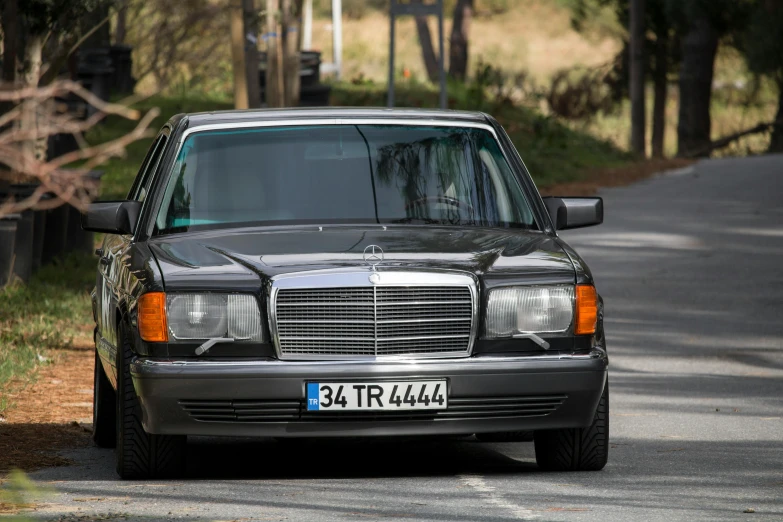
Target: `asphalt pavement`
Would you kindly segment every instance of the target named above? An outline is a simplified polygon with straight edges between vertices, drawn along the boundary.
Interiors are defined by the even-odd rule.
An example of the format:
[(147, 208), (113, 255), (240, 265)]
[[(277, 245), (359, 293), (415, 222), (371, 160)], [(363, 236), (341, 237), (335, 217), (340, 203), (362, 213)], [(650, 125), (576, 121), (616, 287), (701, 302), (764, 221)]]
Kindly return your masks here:
[(486, 444), (470, 439), (345, 443), (279, 443), (269, 440), (193, 440), (190, 444), (187, 480), (123, 482), (114, 473), (113, 451), (91, 448), (68, 453), (76, 465), (35, 472), (34, 480), (57, 490), (45, 497), (33, 517), (58, 520), (161, 519), (330, 521), (395, 519), (481, 521), (508, 520), (783, 520), (783, 202), (783, 155), (737, 159), (711, 160), (627, 187), (604, 190), (606, 221), (604, 226), (562, 234), (589, 262), (606, 303), (606, 325), (610, 363), (610, 463), (598, 473), (541, 473), (535, 465), (532, 443)]

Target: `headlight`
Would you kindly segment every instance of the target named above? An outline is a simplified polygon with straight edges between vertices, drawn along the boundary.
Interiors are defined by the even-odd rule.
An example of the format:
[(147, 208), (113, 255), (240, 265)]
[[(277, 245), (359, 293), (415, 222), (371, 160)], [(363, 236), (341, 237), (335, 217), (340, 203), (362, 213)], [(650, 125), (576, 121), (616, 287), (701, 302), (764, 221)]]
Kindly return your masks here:
[(261, 316), (257, 301), (253, 296), (237, 294), (166, 294), (166, 311), (169, 333), (173, 340), (224, 338), (228, 337), (240, 340), (262, 341), (262, 330)]
[(562, 332), (568, 329), (572, 322), (574, 305), (574, 286), (552, 286), (550, 287), (508, 287), (491, 290), (488, 297), (486, 320), (486, 336), (490, 338), (499, 338), (508, 337), (521, 333), (549, 333)]

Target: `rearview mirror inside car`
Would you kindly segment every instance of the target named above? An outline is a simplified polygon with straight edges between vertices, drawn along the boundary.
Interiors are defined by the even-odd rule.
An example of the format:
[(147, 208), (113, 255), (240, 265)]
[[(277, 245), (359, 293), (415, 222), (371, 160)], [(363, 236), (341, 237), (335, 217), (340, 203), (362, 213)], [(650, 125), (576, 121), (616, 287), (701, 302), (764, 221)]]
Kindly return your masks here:
[(141, 207), (141, 203), (137, 201), (113, 201), (111, 202), (100, 202), (91, 204), (87, 212), (82, 214), (81, 221), (82, 229), (87, 231), (100, 232), (114, 234), (133, 234), (139, 217)]
[(543, 199), (556, 230), (563, 230), (598, 225), (603, 222), (603, 202), (601, 197), (545, 197)]

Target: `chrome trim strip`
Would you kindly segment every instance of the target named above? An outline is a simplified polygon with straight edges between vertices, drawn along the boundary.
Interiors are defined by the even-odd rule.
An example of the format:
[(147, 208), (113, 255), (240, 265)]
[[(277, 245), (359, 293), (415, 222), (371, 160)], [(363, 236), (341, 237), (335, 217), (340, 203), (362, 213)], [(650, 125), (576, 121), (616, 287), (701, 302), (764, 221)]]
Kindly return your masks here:
[[(401, 364), (418, 365), (427, 365), (457, 362), (450, 358), (432, 359), (415, 359), (407, 357), (400, 357), (396, 358), (384, 357), (376, 359), (371, 357), (362, 359), (322, 360), (303, 361), (299, 360), (231, 361), (223, 361), (196, 359), (184, 360), (168, 360), (138, 359), (137, 364), (150, 367), (164, 367), (179, 366), (206, 367), (210, 366), (223, 367), (278, 367), (282, 365), (301, 366), (367, 365), (397, 365)], [(587, 354), (550, 354), (512, 357), (506, 356), (488, 356), (464, 358), (459, 360), (459, 365), (478, 365), (501, 363), (514, 363), (548, 361), (585, 361), (599, 359), (607, 356), (603, 350), (596, 349)]]
[[(289, 273), (277, 275), (271, 278), (273, 287), (281, 289), (308, 289), (354, 287), (365, 287), (376, 286), (369, 283), (368, 276), (372, 273), (372, 269), (345, 268), (347, 269), (331, 269)], [(465, 286), (468, 277), (476, 284), (477, 280), (471, 273), (440, 270), (427, 270), (395, 269), (384, 267), (377, 267), (381, 269), (376, 272), (381, 278), (377, 285), (381, 287), (394, 286)]]
[[(423, 271), (419, 270), (397, 269), (378, 270), (349, 268), (323, 270), (282, 274), (272, 277), (268, 293), (268, 312), (271, 336), (277, 358), (284, 361), (302, 360), (314, 361), (336, 359), (345, 361), (364, 360), (398, 360), (405, 358), (418, 360), (439, 358), (441, 359), (470, 357), (478, 333), (479, 311), (478, 281), (475, 275), (465, 272), (455, 272), (443, 270)], [(313, 290), (346, 287), (373, 287), (374, 338), (373, 355), (325, 354), (283, 354), (280, 342), (277, 313), (277, 297), (280, 289), (300, 289)], [(472, 317), (467, 349), (454, 352), (444, 351), (424, 352), (415, 354), (393, 355), (378, 355), (379, 340), (382, 348), (385, 339), (378, 340), (378, 311), (377, 288), (397, 287), (435, 287), (454, 286), (468, 289), (471, 295), (471, 313)], [(459, 336), (432, 336), (416, 338), (387, 338), (391, 341), (442, 338), (463, 338), (467, 335)], [(325, 338), (320, 340), (370, 340), (365, 337), (355, 338)], [(374, 283), (369, 282), (369, 275), (374, 273), (380, 275), (380, 282)], [(390, 304), (410, 305), (417, 302), (390, 302)], [(312, 338), (300, 339), (292, 338), (292, 340), (319, 340)], [(464, 300), (455, 302), (459, 304), (470, 304)], [(454, 300), (446, 304), (455, 304)]]
[(467, 121), (452, 121), (432, 118), (428, 119), (393, 118), (356, 118), (348, 117), (342, 118), (298, 119), (255, 121), (218, 123), (195, 126), (184, 131), (180, 139), (176, 157), (177, 157), (184, 142), (191, 134), (216, 130), (235, 129), (245, 129), (275, 127), (292, 127), (342, 125), (366, 125), (411, 126), (472, 128), (482, 129), (490, 132), (499, 142), (497, 134), (492, 126), (487, 124)]
[(450, 322), (463, 321), (459, 318), (427, 318), (425, 319), (409, 319), (391, 320), (387, 320), (377, 321), (378, 324), (407, 324), (430, 323), (437, 323)]
[(338, 319), (319, 319), (307, 320), (305, 319), (300, 321), (296, 319), (281, 319), (277, 321), (277, 324), (372, 324), (372, 321), (364, 321), (350, 320), (342, 321)]
[[(376, 358), (378, 355), (378, 332), (377, 309), (377, 286), (373, 285), (373, 313), (374, 335), (374, 354)], [(373, 264), (372, 269), (373, 274), (376, 274), (376, 269)]]

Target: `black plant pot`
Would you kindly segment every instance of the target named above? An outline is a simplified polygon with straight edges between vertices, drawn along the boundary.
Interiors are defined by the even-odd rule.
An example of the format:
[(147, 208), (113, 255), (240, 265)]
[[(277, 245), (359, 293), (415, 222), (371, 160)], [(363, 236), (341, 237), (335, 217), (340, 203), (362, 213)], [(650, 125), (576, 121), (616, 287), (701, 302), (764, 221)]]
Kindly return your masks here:
[(78, 251), (90, 253), (94, 252), (94, 233), (82, 230), (81, 225), (81, 212), (76, 208), (68, 205), (68, 222), (66, 236), (65, 251)]
[[(94, 253), (94, 233), (85, 231), (81, 227), (81, 212), (74, 207), (69, 206), (68, 226), (66, 236), (66, 245), (65, 247), (67, 251), (80, 251), (90, 253)], [(105, 172), (100, 170), (92, 170), (87, 175), (89, 182), (94, 188), (95, 193), (99, 193), (100, 187), (101, 179)]]
[(0, 218), (0, 288), (6, 286), (11, 279), (13, 272), (15, 257), (14, 251), (15, 247), (15, 240), (17, 228), (17, 224), (21, 216), (18, 214), (11, 214)]
[[(31, 210), (32, 214), (32, 229), (29, 231), (32, 237), (27, 240), (30, 242), (30, 253), (27, 257), (27, 246), (22, 246), (26, 260), (29, 256), (29, 261), (24, 261), (25, 266), (29, 266), (29, 272), (33, 273), (39, 269), (41, 265), (41, 258), (43, 250), (47, 210)], [(40, 184), (34, 183), (13, 184), (9, 190), (19, 199), (25, 199), (31, 196), (38, 188)], [(24, 280), (26, 281), (30, 278), (21, 264), (22, 262), (17, 254), (17, 260), (15, 264), (15, 273)], [(20, 222), (17, 238), (18, 242), (21, 235), (28, 235), (28, 229)], [(41, 201), (45, 201), (51, 199), (52, 195), (47, 193), (42, 196)], [(21, 249), (17, 242), (17, 252)]]
[(45, 237), (46, 217), (47, 211), (43, 210), (34, 210), (34, 228), (31, 265), (33, 273), (35, 272), (41, 267), (42, 261), (42, 256)]
[(21, 217), (17, 222), (17, 226), (15, 238), (15, 248), (14, 246), (15, 257), (13, 273), (25, 283), (29, 281), (33, 268), (32, 264), (33, 256), (34, 232), (35, 212), (31, 210), (22, 212)]
[(46, 211), (46, 221), (41, 259), (41, 264), (45, 265), (50, 263), (64, 252), (66, 245), (68, 227), (69, 209), (69, 205), (63, 205)]

